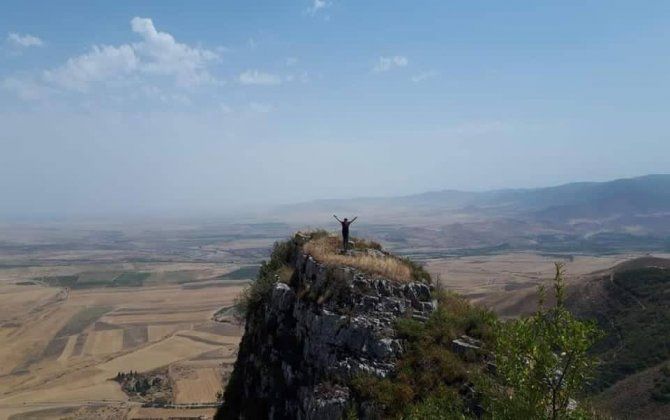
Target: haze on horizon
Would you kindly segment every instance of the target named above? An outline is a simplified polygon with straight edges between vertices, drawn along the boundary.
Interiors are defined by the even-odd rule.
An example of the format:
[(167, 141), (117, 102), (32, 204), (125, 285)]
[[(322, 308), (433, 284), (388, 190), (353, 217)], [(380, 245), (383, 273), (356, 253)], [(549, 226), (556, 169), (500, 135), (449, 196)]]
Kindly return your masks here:
[[(667, 126), (670, 91), (670, 3), (661, 1), (646, 2), (644, 7), (625, 1), (505, 2), (404, 2), (336, 0), (299, 0), (286, 2), (150, 2), (118, 1), (114, 3), (6, 1), (0, 7), (0, 219), (19, 216), (123, 214), (202, 214), (325, 198), (401, 195), (441, 189), (475, 190), (548, 186), (577, 181), (598, 181), (670, 171)], [(49, 13), (32, 13), (37, 7)]]

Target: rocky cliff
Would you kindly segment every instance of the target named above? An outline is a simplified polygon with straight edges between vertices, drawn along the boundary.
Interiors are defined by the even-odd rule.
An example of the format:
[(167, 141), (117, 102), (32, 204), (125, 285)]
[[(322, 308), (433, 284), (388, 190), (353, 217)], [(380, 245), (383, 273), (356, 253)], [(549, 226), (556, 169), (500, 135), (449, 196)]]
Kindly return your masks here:
[[(342, 418), (352, 405), (353, 395), (350, 383), (357, 375), (366, 374), (384, 378), (394, 371), (396, 361), (403, 351), (403, 342), (398, 337), (395, 327), (396, 319), (403, 317), (425, 320), (435, 308), (430, 286), (420, 281), (397, 282), (350, 267), (326, 265), (304, 252), (303, 245), (309, 238), (297, 234), (284, 248), (282, 255), (274, 255), (273, 260), (280, 259), (286, 269), (282, 275), (271, 273), (274, 278), (247, 308), (245, 333), (241, 343), (237, 362), (224, 396), (224, 404), (217, 413), (217, 418), (224, 419), (288, 418), (329, 420)], [(362, 254), (374, 258), (384, 258), (389, 256), (379, 250), (359, 248), (349, 254)], [(356, 408), (363, 417), (376, 417), (374, 405)]]

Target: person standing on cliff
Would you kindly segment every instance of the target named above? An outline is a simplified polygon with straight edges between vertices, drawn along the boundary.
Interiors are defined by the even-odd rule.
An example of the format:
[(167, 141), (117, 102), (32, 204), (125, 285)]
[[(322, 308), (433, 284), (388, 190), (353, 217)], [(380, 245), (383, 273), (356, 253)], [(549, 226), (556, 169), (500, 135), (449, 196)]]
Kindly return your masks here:
[(343, 248), (345, 251), (348, 249), (349, 243), (349, 225), (354, 222), (357, 218), (357, 216), (355, 217), (350, 221), (345, 217), (344, 220), (340, 220), (336, 215), (333, 215), (334, 217), (341, 225), (342, 230)]

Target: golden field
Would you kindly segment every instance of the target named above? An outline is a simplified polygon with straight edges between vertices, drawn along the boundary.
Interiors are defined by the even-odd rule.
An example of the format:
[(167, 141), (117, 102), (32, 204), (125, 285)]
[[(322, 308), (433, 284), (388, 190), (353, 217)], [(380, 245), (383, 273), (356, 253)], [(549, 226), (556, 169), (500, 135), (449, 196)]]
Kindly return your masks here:
[[(53, 287), (38, 283), (17, 285), (21, 279), (38, 277), (42, 268), (0, 271), (0, 356), (0, 418), (125, 418), (212, 415), (214, 409), (174, 409), (142, 408), (139, 403), (131, 401), (113, 378), (121, 371), (145, 372), (166, 367), (173, 388), (175, 404), (216, 403), (216, 393), (222, 389), (225, 374), (234, 362), (238, 343), (242, 332), (240, 326), (233, 323), (218, 323), (211, 320), (212, 315), (222, 307), (231, 306), (244, 285), (239, 282), (209, 282), (201, 287), (187, 287), (174, 283), (150, 282), (142, 287), (108, 287), (77, 289)], [(220, 271), (206, 266), (204, 278), (222, 271), (231, 271), (232, 266)]]
[[(566, 280), (569, 284), (576, 284), (592, 277), (594, 273), (608, 269), (620, 263), (644, 255), (639, 253), (604, 255), (576, 255), (562, 259), (558, 256), (549, 256), (523, 252), (514, 252), (494, 255), (433, 259), (425, 261), (426, 270), (445, 287), (463, 295), (473, 303), (488, 307), (502, 317), (514, 317), (535, 311), (537, 287), (541, 284), (550, 285), (554, 274), (554, 262), (561, 262), (565, 264)], [(668, 258), (669, 254), (657, 253), (656, 256)]]

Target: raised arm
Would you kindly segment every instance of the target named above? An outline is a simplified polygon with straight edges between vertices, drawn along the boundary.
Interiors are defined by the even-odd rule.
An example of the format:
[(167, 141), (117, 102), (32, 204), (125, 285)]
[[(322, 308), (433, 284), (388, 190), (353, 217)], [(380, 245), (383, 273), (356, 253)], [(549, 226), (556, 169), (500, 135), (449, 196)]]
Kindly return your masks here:
[(352, 223), (357, 219), (357, 216), (356, 216), (349, 222)]
[(342, 221), (335, 215), (332, 216), (339, 222), (342, 223)]

